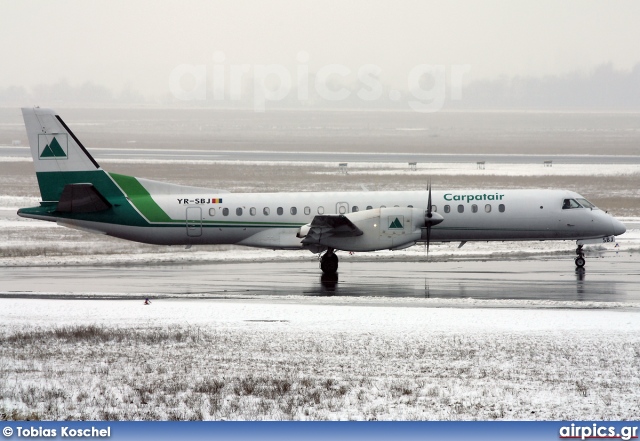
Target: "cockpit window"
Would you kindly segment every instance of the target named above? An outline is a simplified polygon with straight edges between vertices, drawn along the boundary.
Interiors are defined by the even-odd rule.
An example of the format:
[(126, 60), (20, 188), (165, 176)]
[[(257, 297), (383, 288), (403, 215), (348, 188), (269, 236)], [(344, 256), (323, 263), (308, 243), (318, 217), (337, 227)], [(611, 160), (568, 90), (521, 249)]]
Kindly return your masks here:
[(567, 209), (582, 208), (582, 206), (574, 199), (564, 199), (563, 204), (563, 209)]
[(593, 209), (597, 208), (596, 206), (585, 199), (583, 198), (577, 198), (577, 201), (585, 208), (589, 208)]

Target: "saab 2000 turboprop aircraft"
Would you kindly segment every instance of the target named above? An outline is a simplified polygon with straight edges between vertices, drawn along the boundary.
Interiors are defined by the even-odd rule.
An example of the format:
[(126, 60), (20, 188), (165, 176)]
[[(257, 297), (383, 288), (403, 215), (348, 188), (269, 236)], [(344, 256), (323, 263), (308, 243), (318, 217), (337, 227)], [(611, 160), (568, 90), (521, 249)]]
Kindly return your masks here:
[(22, 108), (42, 200), (40, 206), (19, 209), (19, 216), (55, 222), (59, 225), (144, 243), (172, 245), (229, 244), (276, 249), (307, 249), (314, 253), (322, 253), (321, 268), (325, 273), (334, 274), (338, 268), (337, 250), (358, 252), (406, 248), (421, 242), (429, 242), (473, 241), (577, 240), (577, 267), (585, 266), (582, 244), (612, 242), (627, 229), (624, 225), (574, 192), (562, 190), (492, 190), (419, 191), (255, 193), (233, 193), (217, 190), (176, 185), (107, 172), (102, 169), (65, 123), (52, 109)]

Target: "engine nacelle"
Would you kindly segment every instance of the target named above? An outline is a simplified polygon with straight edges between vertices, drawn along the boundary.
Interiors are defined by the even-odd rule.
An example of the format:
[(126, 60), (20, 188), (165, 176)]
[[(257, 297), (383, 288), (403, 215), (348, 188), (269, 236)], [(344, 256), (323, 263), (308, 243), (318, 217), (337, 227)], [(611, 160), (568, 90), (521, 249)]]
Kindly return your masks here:
[(311, 226), (311, 224), (308, 224), (301, 226), (296, 235), (296, 237), (301, 238), (303, 238), (307, 236), (310, 230)]
[[(325, 234), (318, 239), (318, 244), (327, 247), (339, 250), (361, 252), (388, 249), (396, 249), (405, 248), (412, 245), (421, 239), (421, 228), (425, 228), (425, 210), (416, 208), (404, 207), (392, 207), (388, 208), (381, 208), (345, 214), (348, 219), (364, 233), (358, 236), (349, 236)], [(304, 225), (298, 233), (299, 237), (305, 237), (310, 229), (310, 225)]]

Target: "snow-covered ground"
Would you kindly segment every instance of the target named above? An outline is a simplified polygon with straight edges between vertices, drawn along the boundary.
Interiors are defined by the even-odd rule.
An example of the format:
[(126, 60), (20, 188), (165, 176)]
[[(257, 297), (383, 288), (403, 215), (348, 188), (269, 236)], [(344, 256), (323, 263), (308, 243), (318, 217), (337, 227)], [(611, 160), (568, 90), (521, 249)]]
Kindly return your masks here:
[(574, 420), (639, 419), (638, 392), (640, 385), (640, 310), (634, 308), (566, 309), (430, 308), (427, 300), (401, 304), (381, 304), (368, 299), (337, 304), (333, 299), (290, 299), (280, 300), (207, 301), (203, 300), (158, 300), (146, 307), (140, 301), (0, 299), (0, 412), (11, 418), (61, 419), (426, 419), (565, 419)]
[[(469, 162), (441, 162), (417, 163), (415, 168), (409, 168), (407, 162), (349, 162), (346, 170), (349, 174), (368, 175), (428, 176), (432, 175), (455, 176), (485, 176), (489, 175), (518, 177), (533, 176), (588, 176), (595, 177), (640, 175), (640, 164), (590, 163), (555, 163), (551, 166), (546, 166), (542, 163), (510, 163), (492, 162), (488, 154), (482, 169), (477, 164), (477, 155), (469, 155)], [(318, 169), (317, 174), (338, 174), (337, 162), (275, 161), (259, 160), (255, 161), (247, 160), (186, 159), (174, 158), (165, 158), (156, 150), (152, 150), (147, 158), (100, 158), (100, 164), (124, 164), (133, 165), (137, 164), (158, 165), (174, 164), (179, 165), (202, 165), (207, 166), (220, 165), (224, 166), (239, 165), (250, 167), (281, 167), (302, 168), (311, 167)], [(0, 162), (7, 163), (15, 162), (19, 163), (32, 161), (31, 157), (0, 157)]]
[[(444, 162), (424, 163), (418, 163), (415, 169), (410, 169), (406, 163), (352, 162), (348, 164), (348, 174), (360, 175), (430, 176), (434, 175), (451, 176), (508, 176), (513, 177), (536, 176), (590, 176), (595, 177), (640, 175), (640, 164), (576, 164), (557, 163), (550, 167), (546, 167), (542, 164), (531, 164), (493, 163), (486, 161), (483, 169), (478, 167), (474, 157), (470, 157), (469, 163), (456, 162), (448, 163)], [(313, 167), (318, 169), (317, 174), (336, 175), (336, 162), (271, 161), (207, 160), (179, 159), (107, 159), (99, 161), (105, 164), (150, 164), (209, 165), (234, 165), (270, 167)], [(28, 158), (3, 158), (9, 162), (14, 160), (21, 161)]]
[[(369, 163), (354, 163), (348, 165), (348, 173), (358, 175), (392, 175), (405, 176), (419, 175), (428, 176), (435, 175), (458, 176), (474, 176), (478, 177), (490, 175), (497, 176), (523, 177), (528, 176), (583, 176), (587, 175), (595, 177), (630, 175), (640, 175), (640, 164), (602, 164), (598, 165), (588, 164), (555, 164), (551, 167), (545, 167), (541, 164), (530, 164), (486, 163), (484, 168), (480, 169), (475, 162), (471, 161), (467, 163), (437, 163), (417, 164), (415, 170), (408, 169), (407, 164)], [(335, 164), (322, 164), (327, 168), (335, 169)], [(320, 171), (317, 173), (335, 173), (334, 169), (326, 171)]]

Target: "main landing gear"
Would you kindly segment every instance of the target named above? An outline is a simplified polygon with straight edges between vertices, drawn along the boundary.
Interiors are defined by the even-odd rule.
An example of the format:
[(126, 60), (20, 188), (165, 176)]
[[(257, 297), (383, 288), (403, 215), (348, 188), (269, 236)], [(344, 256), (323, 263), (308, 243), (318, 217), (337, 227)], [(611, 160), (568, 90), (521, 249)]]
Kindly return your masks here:
[(584, 268), (586, 261), (584, 257), (583, 246), (584, 245), (578, 245), (576, 251), (576, 253), (578, 257), (576, 257), (575, 262), (577, 268), (580, 269)]
[(320, 260), (320, 267), (325, 274), (335, 274), (338, 269), (339, 260), (337, 255), (335, 253), (333, 248), (329, 248), (324, 255), (323, 254)]

